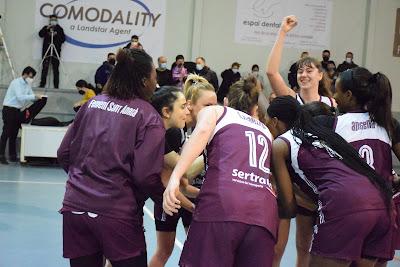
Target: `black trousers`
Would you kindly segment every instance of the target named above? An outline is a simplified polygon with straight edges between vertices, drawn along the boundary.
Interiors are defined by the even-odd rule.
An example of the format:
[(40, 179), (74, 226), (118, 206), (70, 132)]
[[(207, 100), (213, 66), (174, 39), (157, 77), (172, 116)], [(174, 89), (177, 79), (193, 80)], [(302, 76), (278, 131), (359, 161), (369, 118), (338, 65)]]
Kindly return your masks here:
[(3, 106), (2, 114), (3, 124), (3, 131), (1, 135), (0, 144), (0, 156), (5, 156), (5, 150), (7, 142), (9, 140), (9, 156), (12, 158), (16, 158), (16, 141), (19, 129), (21, 127), (21, 123), (27, 123), (31, 121), (43, 108), (47, 102), (47, 98), (42, 98), (34, 103), (26, 109), (22, 111), (18, 109), (13, 107)]
[(53, 80), (54, 82), (54, 88), (58, 88), (59, 86), (59, 67), (60, 63), (58, 59), (54, 56), (52, 57), (48, 57), (43, 61), (42, 70), (41, 76), (40, 87), (44, 87), (46, 85), (46, 81), (48, 73), (50, 63), (51, 63), (54, 76)]

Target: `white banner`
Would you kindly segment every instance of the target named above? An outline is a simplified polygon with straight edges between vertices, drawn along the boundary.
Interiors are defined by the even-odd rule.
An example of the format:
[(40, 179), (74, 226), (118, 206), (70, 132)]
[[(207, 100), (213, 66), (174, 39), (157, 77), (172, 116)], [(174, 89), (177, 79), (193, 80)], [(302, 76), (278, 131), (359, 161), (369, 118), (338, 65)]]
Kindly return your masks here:
[(330, 37), (332, 10), (332, 0), (237, 0), (237, 11), (235, 33), (235, 42), (240, 43), (262, 45), (273, 45), (278, 31), (283, 18), (288, 15), (295, 15), (298, 19), (298, 25), (288, 35), (285, 46), (294, 48), (315, 49), (328, 49), (330, 46)]
[[(44, 26), (49, 24), (49, 15), (54, 14), (58, 15), (58, 23), (64, 30), (66, 37), (66, 41), (62, 47), (61, 56), (63, 61), (70, 62), (93, 63), (99, 64), (105, 60), (109, 52), (115, 52), (120, 48), (125, 46), (131, 39), (131, 35), (139, 35), (139, 41), (147, 52), (155, 58), (163, 54), (165, 25), (165, 0), (80, 0), (36, 0), (35, 21), (35, 28), (37, 33)], [(34, 43), (34, 59), (41, 59), (41, 54), (43, 41), (37, 34)]]

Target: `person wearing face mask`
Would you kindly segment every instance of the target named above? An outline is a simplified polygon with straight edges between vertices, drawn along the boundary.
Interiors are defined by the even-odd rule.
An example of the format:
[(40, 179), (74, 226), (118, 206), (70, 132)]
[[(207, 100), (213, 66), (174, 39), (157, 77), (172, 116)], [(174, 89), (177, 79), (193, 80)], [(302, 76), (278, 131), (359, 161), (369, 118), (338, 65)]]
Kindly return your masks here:
[[(16, 140), (21, 123), (29, 123), (43, 108), (47, 101), (47, 97), (42, 95), (35, 95), (32, 90), (32, 85), (36, 72), (32, 67), (28, 66), (22, 71), (22, 76), (13, 80), (10, 84), (7, 90), (3, 103), (2, 117), (3, 119), (3, 130), (0, 143), (0, 163), (5, 164), (9, 164), (5, 156), (5, 151), (7, 140), (9, 143), (9, 159), (14, 162), (17, 161), (16, 144)], [(27, 107), (31, 102), (35, 102), (28, 107)]]
[(218, 92), (219, 85), (218, 78), (215, 72), (210, 69), (206, 64), (204, 57), (197, 57), (196, 60), (196, 65), (195, 74), (205, 78), (208, 82), (212, 84), (216, 92), (217, 90)]
[(40, 87), (44, 88), (46, 84), (46, 80), (50, 63), (52, 64), (52, 68), (54, 75), (54, 88), (59, 88), (59, 67), (60, 63), (58, 58), (55, 52), (51, 56), (48, 52), (46, 56), (46, 53), (51, 43), (53, 35), (53, 43), (57, 52), (60, 57), (61, 55), (61, 47), (65, 40), (65, 36), (63, 28), (58, 24), (57, 16), (52, 14), (49, 18), (49, 25), (44, 26), (39, 32), (39, 36), (43, 39), (42, 58), (44, 58), (40, 84)]
[(186, 67), (184, 65), (185, 61), (183, 55), (177, 55), (176, 57), (176, 61), (172, 64), (171, 68), (172, 74), (172, 78), (174, 85), (180, 88), (182, 88), (185, 81), (188, 75), (188, 71)]
[(139, 37), (136, 35), (132, 35), (131, 37), (131, 41), (127, 43), (125, 47), (123, 47), (128, 49), (133, 47), (131, 46), (138, 43), (139, 43)]
[(353, 53), (351, 52), (347, 52), (345, 56), (346, 57), (345, 61), (342, 62), (344, 63), (339, 64), (338, 69), (337, 67), (337, 72), (340, 73), (349, 69), (352, 69), (359, 66), (353, 62)]
[(223, 103), (224, 97), (228, 94), (230, 86), (241, 79), (241, 74), (239, 73), (239, 69), (241, 65), (237, 62), (233, 62), (235, 63), (232, 63), (231, 68), (225, 70), (221, 73), (222, 81), (221, 85), (217, 93), (217, 98), (219, 103)]
[(102, 65), (96, 70), (95, 77), (96, 90), (96, 94), (99, 94), (108, 80), (114, 67), (116, 63), (116, 57), (114, 53), (108, 53), (107, 57), (107, 61), (104, 61)]
[(331, 60), (330, 59), (330, 51), (328, 50), (324, 50), (322, 53), (322, 57), (323, 61), (321, 61), (321, 65), (323, 69), (327, 71), (328, 69), (328, 64), (331, 63), (332, 63), (336, 66), (335, 62)]
[(83, 96), (81, 100), (79, 102), (75, 103), (73, 109), (77, 112), (80, 108), (83, 105), (89, 100), (95, 96), (96, 96), (93, 85), (92, 85), (84, 80), (78, 80), (75, 85), (77, 89), (79, 94)]
[(332, 94), (333, 95), (335, 91), (335, 82), (337, 78), (337, 71), (334, 62), (329, 62), (327, 66), (327, 71), (324, 72), (323, 78), (321, 82), (322, 82), (324, 87), (329, 90)]
[(251, 73), (250, 74), (257, 78), (257, 81), (258, 79), (260, 83), (262, 88), (265, 89), (265, 87), (264, 80), (262, 75), (260, 75), (259, 70), (259, 65), (255, 64), (254, 64), (251, 69)]
[(172, 80), (172, 74), (171, 70), (167, 69), (167, 58), (164, 56), (160, 56), (158, 59), (158, 68), (156, 69), (157, 75), (157, 82), (160, 87), (164, 86), (173, 85), (174, 83)]

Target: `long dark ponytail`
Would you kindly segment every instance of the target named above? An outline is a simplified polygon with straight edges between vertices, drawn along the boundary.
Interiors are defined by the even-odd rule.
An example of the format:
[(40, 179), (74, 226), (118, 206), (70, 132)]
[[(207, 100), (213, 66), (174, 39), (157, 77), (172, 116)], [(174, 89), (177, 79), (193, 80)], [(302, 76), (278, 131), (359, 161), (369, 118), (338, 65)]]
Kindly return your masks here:
[(293, 135), (301, 140), (302, 143), (307, 145), (314, 146), (316, 141), (324, 145), (330, 154), (336, 157), (353, 170), (367, 177), (372, 184), (379, 189), (386, 205), (389, 211), (391, 205), (392, 193), (391, 188), (385, 179), (377, 174), (375, 170), (370, 167), (360, 156), (358, 152), (345, 140), (331, 129), (320, 125), (317, 122), (308, 111), (302, 108), (300, 112), (297, 120), (294, 124), (292, 131)]
[(381, 127), (385, 128), (391, 138), (393, 137), (393, 121), (391, 108), (392, 104), (392, 88), (389, 79), (384, 74), (380, 73), (373, 74), (365, 68), (357, 67), (343, 72), (339, 75), (341, 86), (344, 90), (350, 90), (356, 99), (359, 106), (366, 109), (369, 113), (372, 121), (377, 123)]

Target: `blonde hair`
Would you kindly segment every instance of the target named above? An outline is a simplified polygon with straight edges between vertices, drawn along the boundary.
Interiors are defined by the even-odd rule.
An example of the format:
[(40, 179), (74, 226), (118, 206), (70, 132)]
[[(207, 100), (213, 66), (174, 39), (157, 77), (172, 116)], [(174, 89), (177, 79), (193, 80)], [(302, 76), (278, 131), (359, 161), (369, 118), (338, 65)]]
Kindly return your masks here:
[(187, 78), (184, 85), (183, 90), (186, 100), (192, 101), (194, 105), (195, 104), (199, 98), (201, 94), (201, 91), (210, 91), (215, 92), (215, 90), (213, 86), (204, 78), (198, 75), (194, 74), (190, 74)]

